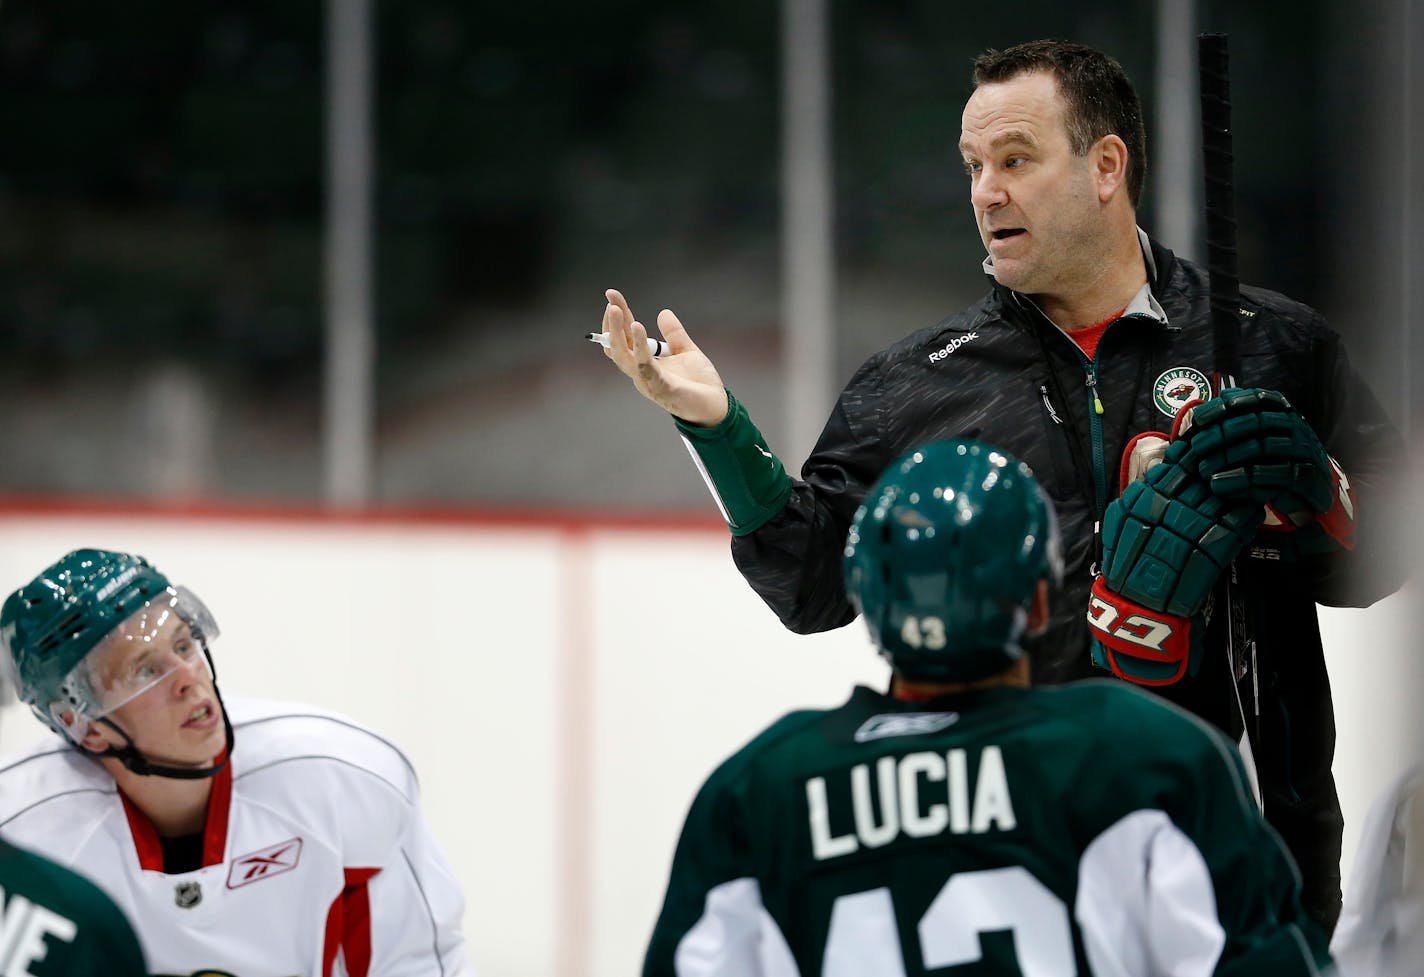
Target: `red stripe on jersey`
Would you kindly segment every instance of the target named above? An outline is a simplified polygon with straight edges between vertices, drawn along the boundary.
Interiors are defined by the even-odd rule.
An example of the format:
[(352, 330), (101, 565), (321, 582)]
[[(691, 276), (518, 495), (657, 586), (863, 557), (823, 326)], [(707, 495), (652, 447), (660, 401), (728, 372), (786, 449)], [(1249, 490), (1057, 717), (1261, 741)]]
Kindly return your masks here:
[(121, 790), (119, 793), (128, 822), (141, 869), (151, 871), (162, 872), (164, 868), (162, 846), (155, 828), (150, 820)]
[[(212, 790), (209, 797), (207, 815), (204, 831), (202, 862), (203, 867), (224, 863), (232, 786), (231, 765), (226, 763), (212, 779)], [(214, 763), (224, 762), (226, 758), (225, 752), (215, 759)]]
[(348, 977), (368, 977), (371, 958), (371, 932), (369, 898), (366, 883), (381, 870), (376, 868), (347, 868), (345, 872), (345, 887), (331, 905), (326, 922), (322, 969), (322, 977), (330, 977), (338, 949), (342, 952)]

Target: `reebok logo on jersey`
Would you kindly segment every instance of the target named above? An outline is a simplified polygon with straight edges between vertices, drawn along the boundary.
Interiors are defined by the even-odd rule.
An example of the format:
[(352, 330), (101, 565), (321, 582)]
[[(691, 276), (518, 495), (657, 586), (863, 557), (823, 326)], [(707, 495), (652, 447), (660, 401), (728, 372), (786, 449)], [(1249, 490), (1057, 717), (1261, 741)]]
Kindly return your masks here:
[(866, 720), (854, 735), (855, 741), (861, 743), (888, 737), (925, 735), (937, 732), (957, 722), (959, 717), (956, 712), (943, 713), (903, 713), (878, 715)]
[(945, 346), (929, 354), (928, 359), (931, 364), (946, 358), (962, 346), (973, 340), (979, 338), (977, 332), (973, 331), (951, 341)]
[(240, 857), (234, 860), (228, 876), (227, 887), (233, 889), (292, 870), (298, 863), (303, 839), (293, 838), (278, 844)]

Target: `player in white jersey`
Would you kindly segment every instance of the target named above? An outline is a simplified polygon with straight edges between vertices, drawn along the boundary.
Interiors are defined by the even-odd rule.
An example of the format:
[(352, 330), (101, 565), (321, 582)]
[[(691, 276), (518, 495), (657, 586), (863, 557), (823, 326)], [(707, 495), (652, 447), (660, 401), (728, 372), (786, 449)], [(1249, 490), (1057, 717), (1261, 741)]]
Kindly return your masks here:
[(1340, 977), (1417, 977), (1424, 965), (1424, 764), (1415, 764), (1398, 776), (1372, 804), (1363, 823), (1339, 923), (1331, 942), (1331, 950), (1339, 964)]
[(235, 977), (472, 975), (461, 932), (462, 894), (421, 813), (415, 772), (397, 747), (349, 719), (308, 706), (236, 700), (226, 706), (217, 689), (209, 647), (218, 630), (207, 607), (140, 557), (94, 549), (71, 552), (11, 596), (0, 610), (0, 641), (17, 677), (20, 697), (61, 736), (0, 762), (0, 837), (46, 855), (90, 878), (109, 894), (134, 922), (151, 970), (160, 975), (226, 974)]

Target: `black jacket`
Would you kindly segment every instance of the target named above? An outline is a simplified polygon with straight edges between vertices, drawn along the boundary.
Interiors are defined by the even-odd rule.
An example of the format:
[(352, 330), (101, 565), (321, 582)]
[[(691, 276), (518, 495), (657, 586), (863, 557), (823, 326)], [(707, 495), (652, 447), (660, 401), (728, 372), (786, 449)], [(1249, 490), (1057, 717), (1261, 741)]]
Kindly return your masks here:
[[(1154, 243), (1151, 252), (1152, 291), (1169, 322), (1126, 316), (1107, 327), (1093, 361), (1025, 299), (997, 285), (975, 305), (870, 357), (845, 388), (786, 505), (769, 523), (731, 543), (739, 570), (790, 630), (805, 633), (840, 627), (855, 617), (842, 586), (841, 549), (856, 508), (886, 466), (915, 445), (947, 437), (976, 438), (1000, 446), (1028, 463), (1052, 498), (1061, 520), (1066, 568), (1064, 587), (1053, 596), (1051, 628), (1032, 648), (1035, 681), (1053, 683), (1097, 674), (1089, 656), (1086, 610), (1095, 551), (1094, 524), (1117, 489), (1123, 445), (1137, 432), (1170, 429), (1172, 418), (1156, 404), (1154, 384), (1169, 371), (1186, 366), (1209, 378), (1214, 364), (1206, 272)], [(1311, 881), (1313, 856), (1333, 865), (1337, 905), (1340, 820), (1330, 769), (1334, 745), (1333, 714), (1314, 603), (1362, 607), (1397, 589), (1404, 575), (1390, 545), (1386, 478), (1404, 462), (1403, 441), (1369, 389), (1351, 367), (1339, 338), (1315, 311), (1270, 291), (1243, 287), (1240, 386), (1280, 390), (1304, 414), (1351, 480), (1358, 496), (1356, 550), (1291, 566), (1239, 560), (1258, 668), (1260, 716), (1250, 720), (1268, 811)], [(1216, 614), (1203, 669), (1163, 694), (1234, 734), (1241, 732), (1219, 629), (1228, 615)], [(1312, 823), (1294, 831), (1282, 804)], [(1103, 406), (1101, 416), (1092, 408), (1094, 391)], [(1255, 686), (1241, 683), (1250, 700)]]

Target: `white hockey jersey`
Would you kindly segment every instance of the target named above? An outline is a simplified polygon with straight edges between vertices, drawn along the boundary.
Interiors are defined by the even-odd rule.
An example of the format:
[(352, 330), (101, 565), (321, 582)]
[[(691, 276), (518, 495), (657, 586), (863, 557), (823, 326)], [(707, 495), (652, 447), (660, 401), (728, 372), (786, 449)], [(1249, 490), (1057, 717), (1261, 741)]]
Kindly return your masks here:
[(1345, 889), (1343, 908), (1330, 945), (1342, 977), (1408, 977), (1419, 974), (1424, 952), (1424, 846), (1424, 765), (1416, 765), (1405, 771), (1372, 803), (1364, 822), (1351, 876)]
[(464, 898), (420, 811), (415, 773), (398, 748), (348, 718), (302, 705), (231, 699), (227, 704), (236, 739), (231, 762), (215, 779), (203, 841), (203, 867), (184, 874), (163, 874), (160, 841), (150, 821), (121, 795), (102, 766), (56, 738), (0, 762), (0, 835), (84, 874), (107, 892), (131, 920), (155, 975), (225, 974), (234, 977), (471, 977), (460, 927)]

